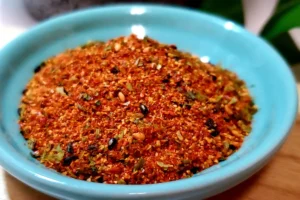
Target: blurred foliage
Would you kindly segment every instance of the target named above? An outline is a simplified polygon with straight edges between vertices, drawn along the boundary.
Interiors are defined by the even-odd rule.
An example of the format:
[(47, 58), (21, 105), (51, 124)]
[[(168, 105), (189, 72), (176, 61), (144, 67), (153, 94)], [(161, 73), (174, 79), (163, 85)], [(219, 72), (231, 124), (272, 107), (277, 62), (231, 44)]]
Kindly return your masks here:
[(264, 28), (261, 35), (268, 39), (272, 39), (281, 34), (282, 33), (286, 32), (293, 28), (298, 27), (300, 27), (300, 0), (281, 0), (279, 3), (275, 12)]
[(276, 48), (287, 61), (292, 65), (300, 62), (300, 52), (288, 32), (284, 32), (286, 33), (283, 33), (278, 36), (270, 41), (274, 48)]
[(300, 51), (295, 44), (288, 32), (290, 30), (293, 28), (300, 27), (300, 0), (280, 0), (276, 10), (273, 15), (264, 28), (261, 35), (271, 43), (285, 58), (290, 64), (300, 63)]
[(244, 20), (243, 12), (243, 8), (242, 1), (240, 0), (204, 0), (200, 5), (201, 10), (205, 10), (205, 11), (219, 15), (233, 20), (238, 23), (243, 24)]
[[(275, 11), (273, 15), (267, 23), (262, 32), (261, 36), (272, 44), (285, 58), (290, 64), (300, 63), (300, 51), (296, 46), (294, 42), (288, 33), (289, 30), (296, 27), (300, 27), (300, 0), (279, 0), (278, 4)], [(244, 24), (242, 0), (205, 0), (201, 1), (200, 8), (202, 10), (225, 17), (230, 19), (240, 24)]]

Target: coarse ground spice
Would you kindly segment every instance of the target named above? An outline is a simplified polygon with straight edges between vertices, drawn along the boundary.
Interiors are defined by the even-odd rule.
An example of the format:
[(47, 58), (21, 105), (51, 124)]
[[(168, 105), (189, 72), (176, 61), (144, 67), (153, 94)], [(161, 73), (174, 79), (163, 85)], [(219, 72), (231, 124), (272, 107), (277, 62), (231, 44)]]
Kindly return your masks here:
[(241, 147), (245, 136), (250, 133), (252, 117), (257, 110), (246, 86), (234, 73), (208, 63), (202, 63), (197, 57), (178, 51), (175, 45), (165, 45), (146, 37), (141, 40), (132, 35), (127, 37), (121, 37), (105, 42), (91, 42), (83, 46), (69, 50), (47, 60), (35, 69), (36, 73), (25, 89), (19, 111), (21, 132), (32, 150), (32, 156), (48, 167), (68, 176), (83, 180), (113, 184), (144, 184), (165, 182), (188, 177), (224, 160)]

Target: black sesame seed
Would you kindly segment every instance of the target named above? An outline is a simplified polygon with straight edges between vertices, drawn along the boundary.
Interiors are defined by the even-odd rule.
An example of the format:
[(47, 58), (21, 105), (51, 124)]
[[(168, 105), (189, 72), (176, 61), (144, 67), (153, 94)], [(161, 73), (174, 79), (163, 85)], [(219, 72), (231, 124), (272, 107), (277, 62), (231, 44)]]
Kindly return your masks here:
[(182, 85), (182, 81), (178, 81), (177, 83), (176, 81), (176, 87), (180, 87)]
[(68, 93), (64, 87), (63, 88), (64, 93), (68, 96)]
[(73, 161), (79, 158), (78, 157), (78, 156), (73, 155), (68, 157), (67, 157), (63, 159), (63, 165), (65, 166), (69, 166), (72, 162)]
[(39, 158), (40, 156), (38, 152), (36, 151), (32, 152), (30, 152), (31, 157), (35, 158)]
[(171, 103), (173, 103), (175, 105), (179, 106), (179, 103), (175, 101), (171, 101)]
[(226, 160), (226, 158), (224, 157), (222, 157), (217, 160), (220, 162), (222, 162)]
[(22, 92), (23, 95), (25, 95), (27, 91), (26, 87)]
[(169, 74), (161, 81), (164, 83), (169, 83), (170, 81), (171, 75)]
[(96, 181), (99, 183), (103, 183), (104, 181), (103, 177), (99, 177)]
[(113, 97), (116, 97), (114, 98), (118, 97), (119, 92), (121, 92), (121, 90), (119, 89), (115, 90), (113, 93)]
[(228, 117), (224, 117), (225, 122), (230, 122), (231, 119)]
[(199, 168), (198, 167), (194, 167), (189, 170), (194, 174), (196, 174), (199, 170)]
[(111, 150), (115, 147), (117, 143), (117, 139), (115, 138), (111, 138), (108, 143), (108, 149)]
[(118, 74), (120, 71), (116, 66), (111, 69), (111, 73), (116, 74)]
[(174, 57), (175, 60), (178, 61), (181, 59), (179, 56)]
[(210, 118), (208, 118), (205, 124), (209, 129), (215, 129), (216, 128), (214, 120)]
[(210, 76), (212, 76), (212, 80), (215, 82), (217, 79), (217, 77), (213, 75)]
[(93, 166), (92, 165), (91, 170), (93, 175), (96, 175), (98, 171), (97, 167)]
[(231, 117), (234, 119), (238, 120), (242, 119), (241, 115), (239, 114), (233, 114)]
[(168, 79), (164, 79), (163, 78), (162, 83), (169, 83), (171, 81)]
[(213, 113), (218, 113), (220, 111), (220, 107), (217, 107), (213, 108)]
[(18, 115), (20, 116), (22, 111), (21, 107), (20, 109), (19, 107), (17, 110)]
[(236, 150), (236, 146), (232, 145), (231, 143), (229, 146), (229, 149), (234, 150), (232, 151)]
[(45, 64), (43, 61), (41, 64), (37, 66), (34, 70), (34, 73), (36, 73), (40, 71)]
[(190, 110), (192, 106), (190, 104), (186, 104), (185, 107), (186, 109)]
[(143, 104), (140, 104), (140, 109), (143, 115), (146, 116), (149, 112), (148, 108)]
[(81, 174), (80, 170), (76, 170), (74, 174), (77, 176), (79, 176)]
[(88, 149), (89, 151), (96, 150), (97, 149), (96, 145), (88, 145)]
[(71, 154), (74, 153), (73, 145), (74, 144), (70, 142), (69, 144), (68, 142), (67, 148), (67, 152)]
[(173, 44), (169, 46), (173, 49), (177, 49), (177, 46)]
[(215, 66), (213, 63), (209, 62), (207, 63), (211, 65), (211, 66)]
[(210, 135), (213, 137), (215, 137), (219, 135), (219, 131), (217, 130), (213, 130)]

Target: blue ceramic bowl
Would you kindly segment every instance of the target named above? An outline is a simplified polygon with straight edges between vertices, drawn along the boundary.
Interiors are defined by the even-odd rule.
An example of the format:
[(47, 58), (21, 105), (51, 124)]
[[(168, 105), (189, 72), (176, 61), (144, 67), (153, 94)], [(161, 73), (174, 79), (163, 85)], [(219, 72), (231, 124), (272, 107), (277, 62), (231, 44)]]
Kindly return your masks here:
[[(297, 107), (297, 95), (294, 78), (286, 63), (273, 48), (261, 39), (248, 32), (233, 22), (200, 12), (171, 7), (150, 5), (118, 5), (98, 8), (77, 12), (49, 20), (35, 27), (16, 39), (5, 47), (0, 54), (0, 157), (1, 165), (11, 174), (25, 183), (45, 193), (61, 199), (84, 199), (88, 200), (97, 199), (187, 199), (204, 198), (225, 190), (239, 183), (249, 177), (261, 168), (279, 148), (286, 138), (295, 118)], [(146, 185), (112, 185), (86, 182), (66, 177), (46, 168), (30, 157), (24, 140), (19, 132), (17, 110), (22, 90), (33, 74), (33, 69), (45, 59), (65, 50), (85, 43), (89, 40), (105, 40), (130, 33), (134, 33), (141, 37), (147, 35), (165, 43), (174, 43), (182, 50), (188, 51), (200, 56), (202, 60), (214, 63), (221, 63), (224, 67), (234, 71), (247, 83), (260, 111), (255, 115), (253, 130), (244, 143), (241, 149), (233, 155), (226, 161), (200, 173), (191, 178), (166, 183)]]

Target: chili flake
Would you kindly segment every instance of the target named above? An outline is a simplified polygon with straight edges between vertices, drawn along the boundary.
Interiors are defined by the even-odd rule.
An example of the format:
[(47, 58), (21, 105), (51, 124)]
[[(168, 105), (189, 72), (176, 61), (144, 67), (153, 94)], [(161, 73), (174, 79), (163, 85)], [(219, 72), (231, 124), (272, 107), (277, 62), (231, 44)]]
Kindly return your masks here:
[(24, 90), (21, 104), (18, 108), (20, 132), (27, 141), (28, 147), (32, 150), (31, 155), (47, 167), (74, 178), (94, 182), (110, 184), (145, 184), (166, 182), (190, 177), (194, 174), (225, 160), (242, 146), (244, 139), (251, 131), (253, 115), (258, 111), (244, 82), (234, 73), (213, 64), (201, 62), (199, 58), (188, 53), (179, 51), (175, 45), (164, 45), (148, 37), (141, 40), (134, 35), (112, 39), (104, 43), (94, 41), (80, 47), (68, 50), (45, 61), (35, 69), (35, 74)]

